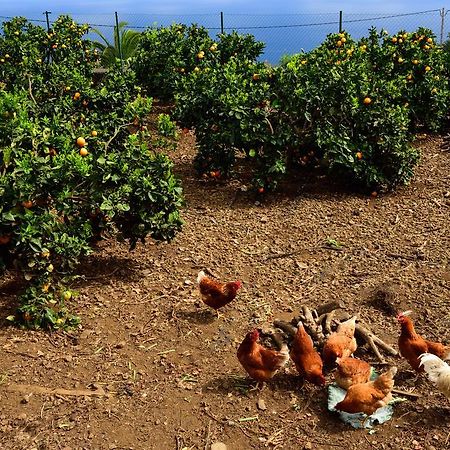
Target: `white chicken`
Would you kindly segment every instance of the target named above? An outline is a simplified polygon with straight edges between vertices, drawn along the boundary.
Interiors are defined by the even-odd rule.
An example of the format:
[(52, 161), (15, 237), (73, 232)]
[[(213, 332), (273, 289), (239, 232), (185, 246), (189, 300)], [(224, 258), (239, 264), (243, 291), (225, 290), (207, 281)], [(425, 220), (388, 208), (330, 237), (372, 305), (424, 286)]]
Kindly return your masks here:
[(424, 353), (419, 356), (420, 362), (420, 366), (423, 366), (425, 371), (427, 374), (430, 381), (434, 383), (441, 392), (450, 400), (450, 366), (445, 362), (435, 355), (428, 353)]

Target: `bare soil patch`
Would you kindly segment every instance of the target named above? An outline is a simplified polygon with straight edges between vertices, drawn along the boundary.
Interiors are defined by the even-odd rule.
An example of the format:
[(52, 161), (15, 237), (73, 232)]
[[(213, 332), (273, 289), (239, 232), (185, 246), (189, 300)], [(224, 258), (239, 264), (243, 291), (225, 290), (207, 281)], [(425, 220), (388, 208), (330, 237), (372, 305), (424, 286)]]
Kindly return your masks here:
[[(289, 181), (286, 190), (263, 199), (243, 190), (240, 180), (227, 183), (197, 180), (191, 165), (195, 151), (193, 136), (186, 135), (173, 155), (185, 192), (184, 229), (171, 244), (146, 243), (130, 253), (125, 245), (108, 240), (100, 242), (98, 252), (83, 264), (84, 279), (75, 286), (80, 294), (72, 306), (82, 317), (82, 331), (51, 334), (13, 329), (4, 320), (0, 329), (0, 445), (2, 449), (209, 449), (211, 443), (222, 441), (231, 449), (429, 449), (450, 448), (449, 402), (421, 376), (415, 381), (407, 363), (399, 358), (388, 358), (389, 362), (398, 365), (397, 388), (421, 394), (421, 398), (397, 404), (394, 419), (375, 429), (375, 433), (351, 429), (326, 409), (326, 390), (301, 382), (292, 364), (261, 392), (255, 391), (236, 359), (236, 347), (252, 326), (268, 326), (275, 318), (290, 319), (304, 303), (312, 308), (331, 300), (343, 301), (347, 310), (359, 315), (382, 339), (396, 347), (398, 328), (392, 310), (412, 309), (418, 331), (430, 338), (449, 343), (450, 263), (450, 154), (441, 150), (439, 137), (420, 142), (424, 156), (411, 185), (375, 198), (352, 194), (319, 178), (310, 176)], [(223, 317), (219, 319), (201, 303), (194, 279), (201, 268), (210, 268), (223, 279), (242, 279), (244, 286), (237, 299), (223, 310)], [(0, 283), (0, 303), (3, 317), (13, 311), (17, 282), (10, 273)], [(339, 252), (325, 246), (328, 238), (344, 244)], [(377, 359), (362, 347), (357, 354), (373, 363)], [(268, 409), (258, 409), (257, 403), (262, 397)]]

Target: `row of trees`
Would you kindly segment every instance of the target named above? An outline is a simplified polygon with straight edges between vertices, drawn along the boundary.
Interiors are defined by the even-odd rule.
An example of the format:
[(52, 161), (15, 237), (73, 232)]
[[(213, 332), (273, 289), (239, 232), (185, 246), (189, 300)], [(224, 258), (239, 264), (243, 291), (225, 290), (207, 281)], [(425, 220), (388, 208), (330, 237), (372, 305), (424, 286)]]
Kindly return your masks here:
[[(213, 40), (205, 28), (179, 24), (138, 33), (126, 29), (125, 23), (118, 24), (115, 43), (95, 43), (85, 38), (90, 28), (62, 15), (48, 32), (20, 18), (4, 23), (0, 39), (0, 251), (0, 268), (16, 268), (27, 283), (20, 297), (18, 312), (8, 319), (31, 327), (61, 328), (75, 325), (79, 320), (64, 306), (75, 294), (69, 287), (81, 259), (95, 249), (95, 243), (104, 233), (129, 242), (131, 248), (147, 238), (170, 241), (181, 227), (182, 190), (172, 171), (172, 163), (163, 151), (177, 136), (176, 126), (169, 116), (163, 114), (149, 127), (153, 96), (169, 101), (179, 126), (195, 128), (198, 152), (194, 162), (199, 176), (216, 179), (233, 176), (236, 159), (245, 157), (255, 188), (261, 193), (275, 189), (287, 173), (299, 170), (327, 170), (330, 176), (344, 178), (352, 187), (369, 191), (388, 189), (409, 182), (420, 157), (419, 150), (410, 144), (415, 133), (422, 130), (439, 130), (445, 121), (450, 101), (450, 54), (436, 44), (432, 31), (421, 28), (411, 34), (403, 31), (392, 35), (372, 29), (368, 36), (356, 41), (347, 33), (332, 34), (315, 50), (286, 57), (276, 68), (259, 61), (265, 45), (250, 35), (222, 34)], [(94, 68), (107, 63), (110, 68), (101, 80), (94, 79)], [(118, 48), (128, 60), (125, 71), (118, 61)]]

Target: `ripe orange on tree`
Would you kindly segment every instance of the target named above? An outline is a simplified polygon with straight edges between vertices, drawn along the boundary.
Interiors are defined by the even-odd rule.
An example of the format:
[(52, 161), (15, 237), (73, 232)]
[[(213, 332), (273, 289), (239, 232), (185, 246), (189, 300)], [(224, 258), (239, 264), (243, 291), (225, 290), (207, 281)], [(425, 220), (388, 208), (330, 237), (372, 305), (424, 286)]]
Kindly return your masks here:
[(83, 157), (88, 155), (88, 150), (86, 148), (82, 147), (79, 152), (82, 157), (83, 155)]
[(82, 137), (78, 137), (76, 141), (77, 145), (80, 147), (84, 147), (86, 144), (86, 140)]
[(365, 97), (363, 101), (363, 102), (365, 105), (369, 105), (372, 101), (370, 97)]
[(4, 245), (10, 242), (11, 238), (11, 235), (9, 234), (5, 234), (7, 235), (0, 235), (0, 245)]

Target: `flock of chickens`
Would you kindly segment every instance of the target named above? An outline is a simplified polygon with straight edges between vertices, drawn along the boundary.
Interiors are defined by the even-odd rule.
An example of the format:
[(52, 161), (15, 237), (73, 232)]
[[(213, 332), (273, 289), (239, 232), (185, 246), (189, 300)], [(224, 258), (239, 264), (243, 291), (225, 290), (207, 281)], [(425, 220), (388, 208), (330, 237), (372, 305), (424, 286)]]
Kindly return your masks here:
[[(279, 342), (279, 350), (270, 349), (261, 344), (259, 331), (255, 328), (247, 334), (237, 350), (237, 358), (250, 377), (260, 383), (268, 381), (291, 359), (302, 377), (313, 384), (321, 386), (325, 385), (324, 367), (331, 369), (336, 365), (335, 378), (336, 384), (346, 390), (345, 398), (335, 406), (337, 410), (349, 413), (363, 413), (370, 415), (380, 408), (388, 404), (392, 399), (392, 391), (397, 368), (392, 367), (371, 382), (372, 367), (366, 362), (351, 356), (357, 349), (355, 334), (356, 316), (340, 323), (335, 331), (329, 336), (324, 345), (321, 354), (316, 350), (312, 339), (301, 322), (298, 323), (296, 333), (289, 345), (283, 342)], [(410, 311), (397, 314), (397, 319), (401, 328), (398, 344), (400, 353), (417, 373), (426, 372), (429, 378), (448, 399), (450, 399), (450, 366), (442, 360), (450, 360), (450, 348), (442, 344), (424, 339), (415, 331), (413, 323), (409, 316)], [(240, 281), (223, 283), (209, 277), (201, 270), (197, 278), (200, 293), (205, 304), (216, 310), (233, 301), (242, 285)]]

